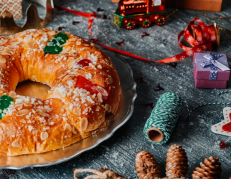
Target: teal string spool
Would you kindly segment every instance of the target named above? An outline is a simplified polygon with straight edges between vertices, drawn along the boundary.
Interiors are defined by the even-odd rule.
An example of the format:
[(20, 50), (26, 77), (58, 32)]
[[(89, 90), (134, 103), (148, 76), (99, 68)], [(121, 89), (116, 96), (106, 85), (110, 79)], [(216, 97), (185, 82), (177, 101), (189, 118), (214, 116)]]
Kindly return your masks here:
[(168, 92), (169, 93), (164, 93), (158, 100), (156, 105), (151, 114), (144, 127), (144, 135), (146, 139), (151, 142), (158, 145), (162, 145), (168, 142), (178, 120), (183, 107), (184, 101), (178, 95), (174, 93)]

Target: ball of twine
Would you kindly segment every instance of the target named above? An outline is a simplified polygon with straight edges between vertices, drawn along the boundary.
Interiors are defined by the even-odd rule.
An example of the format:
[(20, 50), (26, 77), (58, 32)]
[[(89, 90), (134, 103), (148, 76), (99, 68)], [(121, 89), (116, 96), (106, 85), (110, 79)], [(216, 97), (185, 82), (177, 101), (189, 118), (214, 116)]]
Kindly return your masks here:
[(170, 93), (164, 93), (158, 100), (156, 105), (151, 114), (144, 127), (144, 136), (151, 142), (158, 145), (162, 145), (168, 142), (172, 133), (174, 129), (183, 107), (183, 100), (177, 94), (169, 92)]

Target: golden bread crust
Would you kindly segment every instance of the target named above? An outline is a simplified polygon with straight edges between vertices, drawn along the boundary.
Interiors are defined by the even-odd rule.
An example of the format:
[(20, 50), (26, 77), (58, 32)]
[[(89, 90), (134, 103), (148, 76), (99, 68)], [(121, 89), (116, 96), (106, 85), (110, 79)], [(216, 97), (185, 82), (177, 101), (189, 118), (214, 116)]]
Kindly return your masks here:
[[(0, 121), (0, 155), (7, 155), (12, 156), (25, 154), (38, 153), (54, 150), (70, 145), (91, 135), (105, 126), (109, 120), (105, 116), (109, 113), (113, 116), (117, 111), (120, 99), (121, 89), (118, 75), (110, 59), (99, 49), (92, 43), (66, 32), (69, 38), (67, 42), (63, 45), (63, 51), (59, 54), (45, 54), (44, 49), (47, 44), (58, 32), (46, 29), (42, 30), (29, 30), (7, 37), (0, 37), (0, 97), (4, 94), (11, 96), (14, 101), (7, 110), (4, 117)], [(51, 88), (43, 100), (17, 95), (13, 92), (19, 82), (26, 80), (30, 80), (40, 82), (49, 85)], [(85, 89), (76, 87), (76, 83), (78, 76), (82, 76), (101, 88), (108, 89), (109, 93), (106, 103), (103, 102), (101, 93), (96, 95), (91, 93)], [(77, 64), (83, 59), (87, 59), (91, 61), (89, 66), (82, 67)]]

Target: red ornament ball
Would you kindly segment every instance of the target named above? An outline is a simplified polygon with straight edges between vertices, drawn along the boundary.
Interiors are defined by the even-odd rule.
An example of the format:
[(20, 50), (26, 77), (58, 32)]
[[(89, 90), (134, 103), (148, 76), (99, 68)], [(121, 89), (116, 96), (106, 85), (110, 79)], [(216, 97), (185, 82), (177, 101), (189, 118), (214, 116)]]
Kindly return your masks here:
[(221, 147), (219, 148), (223, 148), (227, 147), (226, 143), (224, 142), (220, 142), (219, 146)]

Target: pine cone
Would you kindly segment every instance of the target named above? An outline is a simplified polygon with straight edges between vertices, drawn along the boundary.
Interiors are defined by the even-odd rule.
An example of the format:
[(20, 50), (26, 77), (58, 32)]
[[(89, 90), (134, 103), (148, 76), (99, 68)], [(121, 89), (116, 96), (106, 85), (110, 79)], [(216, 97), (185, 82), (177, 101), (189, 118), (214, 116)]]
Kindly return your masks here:
[(156, 163), (156, 161), (151, 153), (145, 151), (141, 151), (143, 152), (138, 153), (136, 157), (136, 170), (140, 179), (161, 179), (161, 172), (159, 167)]
[(170, 179), (175, 178), (185, 177), (187, 175), (188, 171), (188, 159), (185, 151), (182, 147), (182, 146), (174, 144), (174, 145), (171, 146), (168, 151), (167, 156), (166, 172), (166, 176)]
[(220, 163), (218, 158), (214, 159), (211, 155), (209, 159), (206, 158), (204, 161), (204, 165), (202, 162), (200, 165), (202, 167), (197, 167), (193, 173), (192, 175), (193, 179), (220, 179), (221, 171), (221, 163)]
[(102, 168), (101, 167), (100, 172), (105, 173), (107, 171), (108, 171), (107, 175), (107, 179), (124, 179), (126, 178), (122, 176), (115, 172), (111, 170), (109, 170), (105, 168), (106, 169)]

